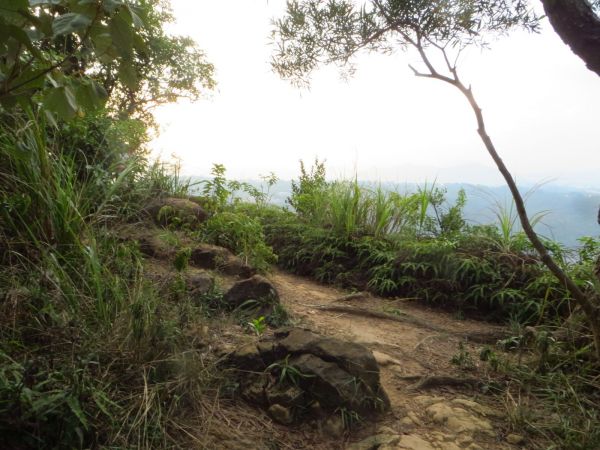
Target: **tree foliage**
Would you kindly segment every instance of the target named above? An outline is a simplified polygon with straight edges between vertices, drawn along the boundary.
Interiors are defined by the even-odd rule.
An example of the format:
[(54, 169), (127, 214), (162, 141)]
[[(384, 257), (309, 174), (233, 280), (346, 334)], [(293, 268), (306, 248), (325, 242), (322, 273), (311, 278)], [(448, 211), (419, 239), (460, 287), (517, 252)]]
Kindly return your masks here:
[(51, 118), (70, 119), (101, 107), (111, 97), (110, 105), (130, 115), (141, 112), (153, 104), (172, 101), (181, 96), (197, 98), (203, 87), (210, 88), (214, 85), (212, 64), (205, 62), (202, 52), (188, 38), (167, 35), (162, 26), (173, 19), (166, 0), (0, 0), (0, 105), (5, 109), (32, 104), (42, 106)]
[(321, 64), (335, 64), (345, 67), (359, 50), (389, 52), (418, 42), (424, 47), (435, 46), (459, 50), (469, 45), (486, 45), (492, 35), (502, 34), (514, 28), (520, 27), (530, 30), (537, 30), (540, 18), (533, 12), (526, 1), (516, 0), (373, 0), (361, 7), (349, 0), (330, 0), (326, 2), (314, 0), (288, 2), (287, 16), (276, 21), (273, 35), (277, 48), (273, 61), (273, 69), (281, 76), (301, 85), (308, 83), (311, 71)]

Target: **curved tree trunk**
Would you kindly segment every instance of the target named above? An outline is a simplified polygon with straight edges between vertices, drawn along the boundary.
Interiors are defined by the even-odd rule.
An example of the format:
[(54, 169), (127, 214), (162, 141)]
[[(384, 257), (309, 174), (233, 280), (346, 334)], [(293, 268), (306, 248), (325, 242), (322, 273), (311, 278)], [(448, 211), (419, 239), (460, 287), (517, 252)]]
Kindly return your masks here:
[(582, 59), (590, 70), (600, 75), (600, 19), (594, 12), (590, 3), (586, 0), (541, 0), (546, 14), (555, 31), (574, 53)]

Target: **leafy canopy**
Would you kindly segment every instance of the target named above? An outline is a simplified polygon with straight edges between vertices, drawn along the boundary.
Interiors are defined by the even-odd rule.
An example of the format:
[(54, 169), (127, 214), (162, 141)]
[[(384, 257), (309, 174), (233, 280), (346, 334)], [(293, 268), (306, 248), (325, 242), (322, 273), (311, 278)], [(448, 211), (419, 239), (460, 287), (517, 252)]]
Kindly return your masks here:
[(534, 31), (538, 28), (539, 18), (524, 0), (372, 0), (361, 6), (350, 0), (329, 0), (325, 2), (317, 0), (288, 1), (286, 14), (282, 19), (276, 20), (273, 35), (277, 48), (272, 64), (274, 69), (280, 76), (300, 85), (308, 84), (312, 70), (321, 64), (334, 64), (348, 67), (351, 57), (361, 50), (390, 52), (396, 48), (403, 48), (409, 45), (424, 48), (431, 46), (460, 50), (469, 45), (485, 45), (491, 36), (501, 34), (518, 27)]
[(143, 112), (145, 108), (154, 104), (172, 101), (182, 96), (197, 97), (202, 88), (213, 88), (213, 67), (204, 61), (204, 56), (190, 39), (167, 35), (163, 28), (164, 24), (173, 20), (167, 0), (0, 0), (0, 107), (10, 109), (17, 105), (26, 106), (33, 104), (43, 107), (51, 118), (69, 119), (102, 106), (110, 99), (109, 105), (130, 115)]

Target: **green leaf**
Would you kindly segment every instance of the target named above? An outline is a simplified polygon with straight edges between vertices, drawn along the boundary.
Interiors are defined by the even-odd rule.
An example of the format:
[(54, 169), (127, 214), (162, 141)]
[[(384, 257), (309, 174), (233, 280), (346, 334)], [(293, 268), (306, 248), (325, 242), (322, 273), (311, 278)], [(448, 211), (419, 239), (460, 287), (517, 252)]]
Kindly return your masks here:
[(108, 97), (106, 90), (99, 84), (93, 80), (86, 80), (77, 86), (75, 91), (78, 104), (84, 111), (92, 111), (101, 108), (105, 103)]
[(126, 87), (132, 90), (137, 90), (138, 86), (138, 77), (134, 67), (130, 63), (122, 62), (119, 68), (119, 72), (118, 72), (120, 80), (124, 83)]
[(76, 397), (71, 395), (67, 397), (67, 403), (69, 407), (72, 412), (79, 420), (82, 425), (86, 430), (88, 428), (88, 424), (84, 413), (82, 409), (79, 401)]
[(61, 87), (50, 90), (46, 95), (43, 101), (44, 107), (53, 112), (61, 118), (65, 120), (68, 120), (74, 117), (78, 111), (78, 107), (76, 98), (71, 89), (67, 86), (61, 86)]
[(68, 13), (60, 16), (55, 19), (52, 25), (54, 36), (58, 36), (68, 34), (86, 29), (92, 22), (90, 18), (82, 14), (72, 13)]
[(29, 6), (28, 0), (0, 0), (0, 11), (16, 12), (21, 11), (26, 11)]
[(127, 8), (131, 16), (133, 25), (138, 28), (143, 28), (145, 25), (144, 21), (141, 18), (136, 12), (132, 6), (128, 5), (127, 4)]
[(119, 8), (124, 4), (121, 0), (104, 0), (103, 4), (102, 5), (106, 13), (111, 14), (112, 14)]
[(96, 54), (99, 55), (109, 54), (114, 57), (118, 56), (114, 48), (113, 47), (113, 43), (109, 28), (105, 25), (95, 23), (92, 27), (90, 31), (90, 38), (95, 48)]
[(123, 58), (131, 59), (133, 50), (133, 29), (131, 23), (130, 17), (121, 10), (117, 15), (115, 15), (111, 21), (109, 26), (113, 44)]

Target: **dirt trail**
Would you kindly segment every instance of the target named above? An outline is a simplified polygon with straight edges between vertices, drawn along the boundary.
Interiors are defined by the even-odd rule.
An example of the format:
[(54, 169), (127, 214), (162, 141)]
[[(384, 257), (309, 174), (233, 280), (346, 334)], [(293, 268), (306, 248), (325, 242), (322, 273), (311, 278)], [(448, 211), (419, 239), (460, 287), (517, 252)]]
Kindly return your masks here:
[[(453, 384), (458, 380), (486, 384), (483, 364), (478, 360), (482, 345), (464, 340), (466, 336), (502, 335), (504, 329), (486, 323), (467, 320), (459, 320), (446, 313), (429, 310), (408, 300), (396, 300), (365, 296), (347, 299), (347, 292), (276, 270), (270, 277), (279, 293), (282, 302), (301, 325), (326, 335), (337, 337), (363, 344), (372, 350), (380, 365), (382, 383), (390, 398), (391, 410), (380, 422), (361, 431), (353, 440), (360, 440), (370, 436), (370, 440), (346, 448), (365, 449), (406, 449), (410, 450), (499, 449), (525, 448), (520, 436), (510, 434), (502, 405), (495, 403), (493, 397), (481, 394), (481, 389)], [(428, 381), (445, 382), (430, 388), (417, 389), (415, 384), (422, 377), (431, 377)], [(389, 315), (390, 320), (378, 317), (361, 317), (361, 309)], [(463, 363), (462, 368), (451, 362), (453, 356)], [(350, 314), (344, 310), (359, 312)]]

